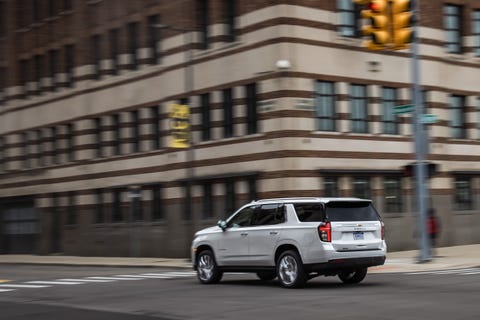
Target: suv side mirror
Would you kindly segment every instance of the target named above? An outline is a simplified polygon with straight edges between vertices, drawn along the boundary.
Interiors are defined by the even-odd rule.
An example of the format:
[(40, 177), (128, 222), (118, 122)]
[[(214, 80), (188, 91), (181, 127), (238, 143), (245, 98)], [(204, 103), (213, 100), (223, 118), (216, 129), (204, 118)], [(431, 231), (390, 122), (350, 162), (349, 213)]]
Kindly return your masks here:
[(227, 228), (227, 222), (223, 220), (219, 220), (217, 223), (217, 226), (221, 228), (224, 232)]

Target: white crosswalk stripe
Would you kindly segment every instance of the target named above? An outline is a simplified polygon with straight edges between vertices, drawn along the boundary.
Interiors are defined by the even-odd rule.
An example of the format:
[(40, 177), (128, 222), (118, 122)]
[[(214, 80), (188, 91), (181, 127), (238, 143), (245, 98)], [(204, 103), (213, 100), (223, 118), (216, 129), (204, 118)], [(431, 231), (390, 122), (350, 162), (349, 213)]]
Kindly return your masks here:
[(14, 283), (0, 283), (0, 292), (6, 292), (13, 291), (17, 289), (46, 288), (53, 286), (59, 286), (84, 284), (93, 283), (106, 283), (118, 281), (157, 279), (170, 279), (192, 277), (196, 275), (195, 271), (182, 272), (180, 271), (168, 271), (160, 273), (127, 274), (107, 276), (92, 276), (77, 278), (66, 278), (51, 280), (36, 280), (28, 281), (16, 284)]
[(410, 272), (405, 274), (410, 275), (426, 275), (430, 274), (437, 275), (445, 275), (449, 274), (458, 275), (469, 275), (480, 274), (480, 268), (464, 268), (460, 269), (440, 270), (425, 271), (417, 272)]
[(29, 284), (31, 285), (25, 284), (0, 284), (0, 288), (41, 288), (52, 287), (49, 285), (39, 285)]
[(83, 284), (80, 282), (74, 282), (60, 281), (57, 280), (53, 281), (29, 281), (24, 283), (31, 284), (49, 285), (58, 285), (56, 284), (63, 285), (74, 285)]

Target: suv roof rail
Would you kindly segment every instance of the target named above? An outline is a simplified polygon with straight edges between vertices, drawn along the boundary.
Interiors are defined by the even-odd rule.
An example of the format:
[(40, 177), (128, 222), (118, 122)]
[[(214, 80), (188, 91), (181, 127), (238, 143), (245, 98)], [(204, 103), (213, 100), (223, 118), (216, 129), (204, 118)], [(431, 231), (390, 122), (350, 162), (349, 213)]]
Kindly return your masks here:
[(279, 201), (283, 201), (302, 200), (317, 200), (322, 199), (319, 197), (287, 197), (283, 198), (278, 198), (262, 199), (255, 201), (258, 202), (262, 202)]

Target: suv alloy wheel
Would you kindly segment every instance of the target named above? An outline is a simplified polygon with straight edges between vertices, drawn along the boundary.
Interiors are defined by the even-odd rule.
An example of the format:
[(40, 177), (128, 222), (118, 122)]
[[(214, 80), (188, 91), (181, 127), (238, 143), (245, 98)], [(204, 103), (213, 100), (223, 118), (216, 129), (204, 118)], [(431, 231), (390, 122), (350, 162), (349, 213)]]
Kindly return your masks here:
[(302, 261), (300, 257), (297, 252), (290, 250), (282, 253), (279, 257), (277, 263), (277, 275), (281, 285), (286, 288), (300, 288), (305, 286), (307, 280), (307, 276), (304, 270)]
[(222, 279), (223, 273), (218, 269), (213, 253), (209, 250), (202, 250), (198, 255), (197, 261), (198, 269), (198, 273), (197, 271), (198, 278), (202, 283), (207, 284), (212, 284), (217, 283)]

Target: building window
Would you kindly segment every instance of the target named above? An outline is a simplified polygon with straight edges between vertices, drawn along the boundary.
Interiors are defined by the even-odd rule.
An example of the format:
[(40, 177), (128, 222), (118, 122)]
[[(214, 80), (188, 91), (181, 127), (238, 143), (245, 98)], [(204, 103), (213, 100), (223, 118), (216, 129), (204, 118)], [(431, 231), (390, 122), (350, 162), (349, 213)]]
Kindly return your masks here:
[(324, 196), (327, 197), (339, 197), (340, 193), (339, 194), (339, 189), (338, 178), (336, 177), (325, 177), (323, 180)]
[(135, 110), (130, 112), (131, 118), (131, 130), (132, 148), (132, 152), (139, 152), (140, 150), (140, 135), (139, 131), (140, 127), (139, 120), (139, 110)]
[(214, 211), (213, 208), (214, 208), (213, 204), (212, 181), (208, 181), (203, 183), (203, 218), (205, 219), (209, 219), (215, 217)]
[(4, 1), (0, 1), (0, 37), (2, 37), (6, 35), (6, 16), (7, 18), (6, 11), (6, 6)]
[(316, 129), (320, 131), (336, 131), (336, 99), (334, 87), (334, 83), (330, 82), (322, 81), (315, 81), (315, 100), (316, 122)]
[(2, 136), (0, 136), (0, 172), (1, 172), (5, 171), (6, 155), (6, 147), (5, 138)]
[(50, 130), (50, 151), (52, 162), (52, 164), (58, 164), (59, 162), (58, 142), (57, 133), (57, 128), (55, 127), (51, 127)]
[(462, 139), (467, 137), (466, 136), (465, 113), (465, 96), (453, 95), (450, 97), (451, 105), (451, 119), (450, 124), (452, 132), (452, 138)]
[(382, 115), (383, 129), (383, 133), (388, 134), (399, 134), (399, 128), (397, 115), (394, 112), (394, 108), (397, 103), (397, 90), (394, 88), (382, 87)]
[(33, 12), (33, 22), (36, 23), (43, 19), (43, 17), (42, 12), (43, 14), (42, 5), (42, 1), (38, 0), (33, 0), (32, 10)]
[(66, 45), (65, 48), (65, 72), (67, 76), (66, 81), (66, 86), (71, 88), (74, 84), (75, 79), (74, 77), (75, 57), (75, 46), (73, 45)]
[(98, 81), (101, 77), (101, 36), (99, 35), (93, 35), (91, 39), (91, 62), (94, 67), (94, 79)]
[(197, 13), (198, 25), (198, 29), (201, 35), (201, 49), (208, 49), (209, 44), (208, 39), (209, 12), (208, 1), (209, 0), (197, 0)]
[(155, 222), (156, 221), (164, 219), (164, 215), (163, 210), (164, 210), (163, 205), (162, 189), (161, 185), (154, 185), (152, 189), (152, 202), (153, 200), (152, 209), (152, 218)]
[(30, 168), (31, 165), (30, 160), (30, 146), (29, 141), (28, 132), (23, 132), (21, 133), (22, 147), (23, 151), (22, 149), (23, 164), (24, 168)]
[(58, 74), (58, 50), (51, 50), (48, 52), (48, 56), (49, 62), (48, 61), (49, 69), (50, 85), (51, 90), (54, 91), (56, 90), (56, 74)]
[(472, 210), (473, 208), (472, 185), (472, 181), (470, 177), (456, 177), (454, 183), (454, 209), (459, 211), (468, 210)]
[(192, 218), (192, 212), (191, 207), (192, 209), (191, 199), (192, 201), (191, 191), (192, 187), (190, 183), (186, 182), (184, 182), (182, 187), (183, 191), (183, 199), (184, 197), (183, 206), (183, 219), (186, 220), (191, 220)]
[(63, 10), (71, 10), (73, 8), (72, 1), (73, 0), (63, 0)]
[(202, 121), (201, 125), (202, 135), (202, 139), (203, 141), (207, 141), (211, 139), (210, 117), (210, 93), (206, 93), (201, 95), (201, 111)]
[(113, 190), (113, 194), (112, 213), (112, 221), (115, 222), (119, 222), (123, 221), (124, 217), (122, 210), (122, 192), (123, 190), (119, 188)]
[(36, 92), (37, 94), (41, 94), (42, 88), (42, 79), (45, 75), (44, 70), (45, 63), (44, 59), (45, 57), (41, 55), (36, 55), (34, 58), (34, 64), (35, 64), (34, 68), (35, 76)]
[(256, 83), (246, 84), (246, 101), (247, 107), (246, 105), (247, 111), (247, 134), (254, 134), (258, 132), (257, 115), (257, 87)]
[(138, 68), (138, 58), (137, 54), (138, 42), (138, 23), (134, 22), (128, 24), (128, 45), (130, 57), (130, 69), (133, 70), (137, 70)]
[(115, 114), (113, 115), (112, 115), (113, 135), (113, 154), (116, 155), (120, 155), (121, 153), (121, 137), (120, 120), (120, 116), (119, 114)]
[(385, 177), (384, 180), (384, 197), (385, 195), (384, 204), (384, 209), (386, 213), (397, 213), (403, 211), (403, 203), (402, 190), (401, 177)]
[(75, 161), (75, 132), (74, 123), (70, 123), (66, 125), (67, 137), (67, 153), (68, 161)]
[(5, 101), (7, 96), (6, 92), (7, 82), (7, 68), (5, 67), (0, 67), (0, 105), (2, 105), (4, 101)]
[(226, 28), (227, 40), (228, 42), (232, 42), (236, 41), (236, 26), (235, 22), (236, 10), (236, 1), (234, 0), (227, 0), (229, 1), (225, 1), (226, 11)]
[(372, 196), (370, 185), (370, 178), (366, 177), (354, 177), (352, 180), (352, 196), (364, 199), (371, 199), (371, 194)]
[(95, 129), (95, 133), (96, 157), (99, 158), (103, 157), (103, 148), (102, 129), (102, 119), (100, 118), (95, 118), (94, 121)]
[(358, 37), (361, 29), (360, 22), (360, 6), (356, 5), (350, 0), (337, 0), (337, 3), (339, 15), (339, 22), (338, 29), (341, 36), (348, 37)]
[(150, 107), (150, 111), (152, 124), (151, 130), (152, 138), (152, 146), (153, 150), (155, 150), (160, 149), (161, 145), (161, 135), (160, 128), (161, 130), (160, 121), (161, 121), (160, 116), (160, 106), (152, 106), (154, 107)]
[(461, 19), (461, 15), (462, 7), (457, 5), (445, 4), (444, 7), (444, 26), (446, 34), (446, 38), (445, 42), (446, 48), (448, 53), (462, 53), (462, 40)]
[(69, 192), (68, 193), (68, 198), (67, 215), (67, 219), (66, 221), (67, 225), (74, 225), (77, 223), (76, 204), (76, 196), (75, 192), (71, 191)]
[(227, 179), (225, 182), (225, 211), (226, 217), (230, 216), (235, 210), (236, 208), (236, 204), (235, 199), (236, 201), (235, 192), (235, 180), (233, 179)]
[(37, 131), (36, 129), (36, 134), (37, 154), (37, 165), (41, 167), (45, 165), (44, 156), (44, 145), (43, 138), (42, 129), (38, 129)]
[(101, 189), (96, 189), (96, 198), (95, 217), (95, 223), (104, 223), (105, 221), (104, 199), (104, 191)]
[(233, 104), (232, 89), (230, 88), (228, 89), (223, 90), (223, 115), (224, 119), (223, 123), (224, 135), (225, 139), (233, 136)]
[(118, 73), (118, 66), (119, 62), (118, 59), (119, 37), (119, 33), (118, 29), (113, 29), (109, 31), (110, 51), (110, 59), (112, 64), (111, 67), (111, 71), (113, 75), (117, 75)]
[(247, 181), (248, 185), (249, 201), (253, 201), (257, 199), (257, 180), (256, 176), (250, 176), (252, 177), (248, 177)]
[(148, 27), (147, 25), (148, 39), (149, 46), (151, 53), (151, 63), (154, 64), (158, 64), (160, 59), (159, 52), (161, 51), (158, 45), (160, 42), (160, 34), (161, 30), (154, 25), (160, 24), (159, 23), (159, 16), (157, 15), (153, 15), (148, 17)]
[(143, 213), (142, 194), (142, 190), (140, 189), (135, 189), (129, 191), (130, 204), (131, 208), (132, 221), (142, 221), (143, 219)]
[(350, 116), (351, 120), (351, 131), (355, 133), (368, 133), (369, 130), (368, 125), (368, 105), (367, 90), (365, 85), (351, 85), (351, 112)]
[(19, 85), (22, 86), (22, 93), (21, 91), (22, 98), (26, 98), (28, 95), (28, 84), (27, 86), (29, 79), (29, 64), (28, 60), (24, 59), (19, 61), (19, 78), (20, 82)]
[(474, 10), (472, 13), (472, 30), (474, 41), (474, 46), (473, 50), (475, 56), (480, 57), (480, 10)]

